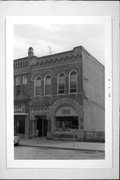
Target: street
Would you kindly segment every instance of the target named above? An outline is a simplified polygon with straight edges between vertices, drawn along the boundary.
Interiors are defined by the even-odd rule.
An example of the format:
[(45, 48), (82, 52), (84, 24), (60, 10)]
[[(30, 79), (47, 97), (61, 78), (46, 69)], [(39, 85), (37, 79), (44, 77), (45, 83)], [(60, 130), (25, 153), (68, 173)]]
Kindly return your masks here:
[(15, 150), (14, 152), (15, 154), (14, 158), (17, 159), (24, 159), (22, 160), (29, 159), (38, 159), (36, 160), (41, 159), (103, 159), (105, 158), (105, 154), (104, 152), (96, 151), (88, 151), (74, 150), (70, 150), (54, 149), (49, 148), (33, 147), (17, 146), (13, 149)]

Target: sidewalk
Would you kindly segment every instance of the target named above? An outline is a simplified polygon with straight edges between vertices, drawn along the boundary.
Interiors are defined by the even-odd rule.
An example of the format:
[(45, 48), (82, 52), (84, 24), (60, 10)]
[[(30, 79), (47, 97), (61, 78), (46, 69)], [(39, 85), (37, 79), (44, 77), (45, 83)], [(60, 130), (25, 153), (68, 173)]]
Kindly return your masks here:
[(95, 143), (89, 142), (75, 142), (74, 145), (72, 141), (68, 141), (54, 140), (48, 140), (45, 138), (34, 138), (32, 139), (21, 139), (19, 144), (22, 146), (38, 147), (45, 148), (62, 149), (72, 150), (76, 150), (93, 151), (105, 151), (105, 143), (99, 143), (93, 142)]

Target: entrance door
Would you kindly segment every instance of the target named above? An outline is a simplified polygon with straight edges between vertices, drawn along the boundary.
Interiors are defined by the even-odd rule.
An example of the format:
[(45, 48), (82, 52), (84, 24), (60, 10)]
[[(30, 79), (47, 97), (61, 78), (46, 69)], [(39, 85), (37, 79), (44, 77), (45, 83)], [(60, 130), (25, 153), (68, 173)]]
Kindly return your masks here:
[(39, 131), (38, 135), (39, 137), (44, 136), (48, 135), (47, 134), (48, 124), (47, 119), (46, 119), (42, 117), (38, 117), (37, 124), (37, 130)]

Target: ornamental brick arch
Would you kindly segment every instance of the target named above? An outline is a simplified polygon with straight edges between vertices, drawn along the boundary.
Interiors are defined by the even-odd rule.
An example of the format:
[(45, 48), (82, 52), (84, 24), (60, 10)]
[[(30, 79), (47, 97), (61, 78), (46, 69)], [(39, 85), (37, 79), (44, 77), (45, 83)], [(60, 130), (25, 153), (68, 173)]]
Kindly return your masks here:
[(41, 77), (41, 72), (39, 71), (37, 71), (33, 73), (31, 77), (31, 81), (33, 81), (37, 78), (35, 77)]
[(31, 81), (34, 81), (36, 77), (40, 76), (42, 79), (48, 74), (51, 75), (52, 79), (54, 76), (54, 75), (53, 71), (49, 70), (45, 70), (43, 71), (37, 71), (32, 74)]
[(79, 125), (78, 129), (80, 129), (80, 122), (82, 118), (83, 120), (83, 106), (79, 104), (76, 100), (69, 98), (63, 98), (59, 100), (58, 100), (52, 105), (51, 112), (51, 117), (53, 122), (52, 127), (52, 132), (54, 132), (55, 128), (54, 130), (55, 126), (55, 115), (58, 109), (64, 106), (68, 106), (73, 108), (78, 116), (78, 119)]
[(52, 70), (46, 70), (42, 72), (42, 77), (45, 78), (45, 76), (49, 74), (49, 76), (50, 74), (53, 79), (54, 75), (54, 74)]
[(69, 76), (70, 72), (75, 71), (76, 71), (77, 74), (81, 73), (80, 72), (80, 68), (74, 65), (74, 66), (69, 67), (68, 74)]

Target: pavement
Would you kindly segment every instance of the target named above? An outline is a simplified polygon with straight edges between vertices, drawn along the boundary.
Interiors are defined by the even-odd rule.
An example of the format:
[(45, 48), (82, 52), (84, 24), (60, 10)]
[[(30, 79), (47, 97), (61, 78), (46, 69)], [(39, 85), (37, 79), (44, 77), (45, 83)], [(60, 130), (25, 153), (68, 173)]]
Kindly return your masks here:
[(100, 151), (104, 152), (105, 150), (105, 143), (88, 142), (80, 142), (74, 141), (76, 142), (71, 141), (67, 141), (55, 140), (46, 140), (48, 139), (41, 137), (43, 138), (39, 137), (41, 138), (24, 139), (21, 139), (19, 145), (21, 146), (34, 147), (47, 148), (58, 149), (75, 150), (92, 151)]

